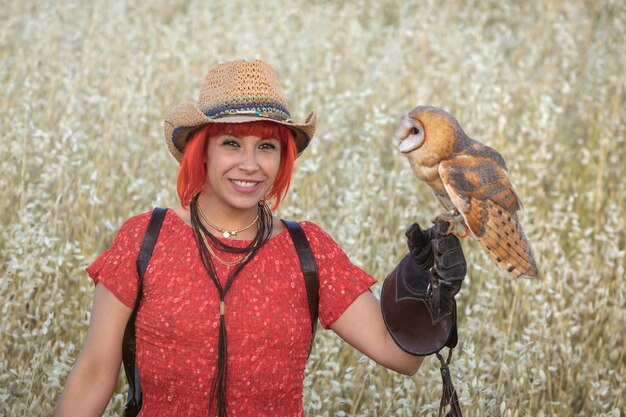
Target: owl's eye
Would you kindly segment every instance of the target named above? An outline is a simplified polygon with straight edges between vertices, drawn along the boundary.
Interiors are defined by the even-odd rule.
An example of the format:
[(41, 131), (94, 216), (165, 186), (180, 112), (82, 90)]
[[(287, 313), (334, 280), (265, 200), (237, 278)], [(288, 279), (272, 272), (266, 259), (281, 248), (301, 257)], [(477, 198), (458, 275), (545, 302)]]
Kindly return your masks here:
[(412, 135), (416, 135), (420, 133), (420, 132), (419, 128), (415, 127), (412, 127), (410, 131)]

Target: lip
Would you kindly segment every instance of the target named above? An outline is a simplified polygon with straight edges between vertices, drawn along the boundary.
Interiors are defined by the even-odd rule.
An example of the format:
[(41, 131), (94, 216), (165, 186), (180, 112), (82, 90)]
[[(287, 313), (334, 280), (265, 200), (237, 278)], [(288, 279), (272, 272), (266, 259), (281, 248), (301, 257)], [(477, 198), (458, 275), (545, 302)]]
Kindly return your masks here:
[[(250, 180), (236, 179), (229, 179), (232, 188), (236, 191), (243, 194), (252, 194), (256, 193), (260, 189), (261, 189), (263, 185), (263, 181)], [(242, 186), (236, 182), (251, 183), (256, 183), (252, 186)]]

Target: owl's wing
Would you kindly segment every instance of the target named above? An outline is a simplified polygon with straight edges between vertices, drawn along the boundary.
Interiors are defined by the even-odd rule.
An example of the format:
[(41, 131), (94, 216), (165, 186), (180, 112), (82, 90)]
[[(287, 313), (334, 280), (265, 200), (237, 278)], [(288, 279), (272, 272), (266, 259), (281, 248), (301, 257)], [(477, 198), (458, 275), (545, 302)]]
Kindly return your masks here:
[(517, 211), (522, 208), (520, 201), (512, 185), (508, 179), (503, 161), (486, 156), (461, 154), (440, 163), (439, 174), (452, 201), (462, 215), (470, 230), (488, 256), (502, 269), (516, 277), (521, 276), (535, 277), (538, 273), (531, 247), (518, 220)]

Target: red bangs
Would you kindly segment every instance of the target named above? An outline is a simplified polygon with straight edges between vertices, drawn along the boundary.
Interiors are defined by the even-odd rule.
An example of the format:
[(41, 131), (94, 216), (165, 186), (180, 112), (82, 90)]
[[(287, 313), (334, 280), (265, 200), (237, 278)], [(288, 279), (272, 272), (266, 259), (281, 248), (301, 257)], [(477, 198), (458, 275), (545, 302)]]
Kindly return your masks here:
[(214, 123), (208, 124), (195, 131), (190, 137), (185, 146), (183, 158), (178, 177), (177, 190), (181, 205), (186, 208), (194, 196), (201, 192), (206, 182), (206, 168), (204, 162), (206, 151), (207, 139), (226, 132), (235, 136), (255, 136), (265, 138), (277, 138), (281, 144), (281, 159), (276, 179), (265, 199), (267, 201), (273, 201), (271, 209), (276, 210), (284, 197), (289, 187), (297, 153), (296, 145), (291, 132), (288, 127), (268, 121), (257, 121), (243, 123)]

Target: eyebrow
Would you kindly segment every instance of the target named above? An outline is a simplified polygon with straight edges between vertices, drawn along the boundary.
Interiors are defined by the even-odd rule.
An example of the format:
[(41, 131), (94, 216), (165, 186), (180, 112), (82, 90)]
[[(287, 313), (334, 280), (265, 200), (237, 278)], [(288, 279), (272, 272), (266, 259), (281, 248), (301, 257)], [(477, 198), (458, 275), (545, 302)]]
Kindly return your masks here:
[[(231, 136), (229, 137), (240, 139), (244, 138), (244, 136), (238, 135), (228, 132), (222, 132), (222, 135)], [(262, 140), (275, 140), (280, 141), (279, 138), (274, 137), (270, 136), (271, 137), (258, 137)]]

